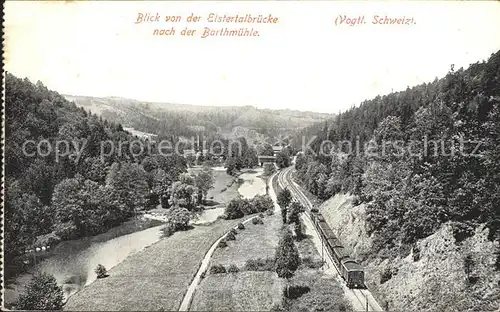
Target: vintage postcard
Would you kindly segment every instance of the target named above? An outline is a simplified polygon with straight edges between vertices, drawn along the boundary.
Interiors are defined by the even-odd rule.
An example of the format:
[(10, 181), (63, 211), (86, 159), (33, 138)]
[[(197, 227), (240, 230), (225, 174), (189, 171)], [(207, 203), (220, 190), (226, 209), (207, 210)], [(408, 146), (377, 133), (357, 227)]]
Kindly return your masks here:
[(500, 1), (23, 1), (7, 0), (4, 5), (3, 65), (2, 310), (131, 311), (446, 311), (500, 311)]

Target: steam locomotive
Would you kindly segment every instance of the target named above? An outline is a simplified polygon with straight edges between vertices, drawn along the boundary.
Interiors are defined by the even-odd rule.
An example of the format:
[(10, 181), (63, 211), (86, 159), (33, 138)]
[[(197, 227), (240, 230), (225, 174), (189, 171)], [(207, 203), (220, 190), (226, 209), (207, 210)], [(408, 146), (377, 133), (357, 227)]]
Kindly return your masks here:
[(325, 244), (327, 249), (332, 256), (335, 265), (349, 288), (364, 288), (364, 272), (363, 267), (354, 260), (355, 259), (350, 258), (347, 252), (331, 229), (317, 209), (313, 208), (311, 211), (311, 218), (322, 239)]

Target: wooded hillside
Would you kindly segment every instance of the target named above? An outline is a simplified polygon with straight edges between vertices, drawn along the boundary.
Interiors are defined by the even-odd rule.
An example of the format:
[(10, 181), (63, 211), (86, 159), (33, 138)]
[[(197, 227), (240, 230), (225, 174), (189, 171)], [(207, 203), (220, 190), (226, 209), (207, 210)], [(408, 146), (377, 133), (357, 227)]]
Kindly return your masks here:
[[(375, 234), (375, 251), (386, 256), (393, 256), (399, 253), (406, 254), (416, 241), (433, 233), (445, 222), (451, 222), (458, 242), (470, 235), (478, 224), (487, 223), (490, 239), (499, 239), (500, 235), (500, 51), (491, 56), (487, 62), (474, 63), (467, 70), (452, 68), (444, 78), (399, 92), (374, 98), (341, 114), (327, 127), (320, 131), (311, 149), (297, 159), (296, 167), (305, 187), (323, 200), (339, 192), (348, 192), (357, 195), (359, 200), (367, 203), (368, 231)], [(328, 155), (319, 155), (321, 142), (331, 140), (336, 148), (328, 151)], [(356, 153), (356, 141), (360, 149)], [(349, 154), (349, 143), (353, 147)]]

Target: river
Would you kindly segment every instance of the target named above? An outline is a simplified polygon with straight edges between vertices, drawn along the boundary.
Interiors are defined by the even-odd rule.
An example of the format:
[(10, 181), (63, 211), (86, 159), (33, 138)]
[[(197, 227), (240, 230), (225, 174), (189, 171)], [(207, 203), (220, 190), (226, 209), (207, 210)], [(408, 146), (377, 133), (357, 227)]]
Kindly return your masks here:
[[(102, 234), (70, 241), (62, 242), (48, 252), (44, 259), (34, 258), (30, 261), (36, 260), (37, 264), (27, 272), (18, 276), (13, 283), (7, 285), (4, 295), (6, 306), (12, 305), (17, 299), (18, 295), (24, 291), (24, 287), (31, 279), (34, 273), (38, 271), (53, 275), (62, 287), (66, 298), (78, 291), (83, 287), (93, 282), (96, 278), (94, 270), (98, 264), (102, 264), (109, 270), (121, 262), (130, 255), (143, 249), (159, 240), (161, 236), (161, 227), (160, 222), (155, 220), (143, 221), (131, 220)], [(262, 168), (242, 173), (239, 177), (244, 181), (237, 190), (243, 197), (250, 198), (258, 194), (266, 194), (266, 183), (259, 177), (262, 173)], [(193, 224), (208, 224), (214, 221), (224, 212), (224, 207), (205, 210)]]
[(256, 195), (266, 195), (266, 183), (260, 177), (263, 173), (262, 167), (256, 170), (252, 170), (247, 172), (242, 173), (239, 178), (243, 179), (244, 183), (239, 187), (238, 191), (243, 197), (248, 198), (252, 198)]
[(6, 306), (13, 304), (17, 299), (18, 295), (23, 292), (25, 286), (36, 272), (43, 272), (53, 275), (57, 281), (62, 287), (66, 298), (73, 294), (96, 279), (95, 269), (98, 264), (104, 265), (108, 270), (118, 264), (131, 254), (141, 250), (157, 241), (161, 238), (161, 227), (160, 222), (148, 220), (141, 221), (131, 220), (102, 234), (70, 241), (63, 241), (51, 250), (44, 259), (36, 258), (36, 252), (30, 261), (36, 261), (36, 265), (16, 278), (14, 283), (8, 283), (4, 295)]

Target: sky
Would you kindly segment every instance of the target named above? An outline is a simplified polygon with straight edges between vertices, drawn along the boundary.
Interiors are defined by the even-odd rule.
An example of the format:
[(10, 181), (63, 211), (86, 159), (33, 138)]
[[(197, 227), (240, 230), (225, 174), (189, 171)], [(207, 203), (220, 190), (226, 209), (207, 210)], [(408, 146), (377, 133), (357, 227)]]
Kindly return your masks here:
[[(190, 1), (148, 2), (123, 1), (119, 2), (7, 1), (5, 5), (5, 69), (19, 77), (27, 77), (34, 82), (40, 80), (49, 88), (64, 94), (98, 96), (116, 96), (144, 101), (202, 105), (252, 105), (260, 108), (283, 109), (336, 113), (378, 95), (400, 90), (444, 76), (454, 63), (456, 69), (486, 59), (500, 48), (500, 2), (473, 1), (469, 2), (407, 2), (289, 1), (194, 2)], [(227, 24), (207, 23), (208, 13), (270, 15), (280, 18), (278, 24)], [(223, 27), (253, 27), (261, 32), (259, 37), (201, 37), (204, 27), (219, 29)], [(372, 23), (375, 15), (382, 16), (412, 18), (415, 23), (408, 25), (376, 25)], [(353, 18), (364, 15), (366, 24), (350, 26), (345, 24), (335, 25), (335, 20), (344, 16)], [(139, 13), (161, 14), (162, 21), (135, 24)], [(176, 27), (176, 36), (153, 36), (153, 30)], [(186, 27), (197, 30), (195, 37), (180, 36), (180, 31)], [(162, 20), (166, 15), (182, 16), (181, 22), (175, 24)], [(202, 17), (200, 22), (188, 23), (185, 18), (191, 14)]]

